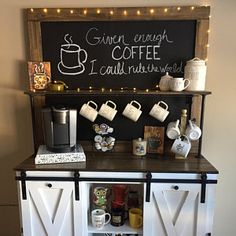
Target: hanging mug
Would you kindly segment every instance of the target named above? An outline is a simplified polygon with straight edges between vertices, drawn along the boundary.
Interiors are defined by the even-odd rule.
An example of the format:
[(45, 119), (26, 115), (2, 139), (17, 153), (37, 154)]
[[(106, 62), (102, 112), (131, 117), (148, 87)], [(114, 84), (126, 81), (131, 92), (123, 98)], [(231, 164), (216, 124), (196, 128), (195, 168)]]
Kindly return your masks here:
[(102, 105), (100, 109), (98, 114), (111, 121), (113, 120), (117, 112), (116, 108), (116, 104), (113, 101), (109, 100), (107, 101), (103, 104)]
[(189, 124), (187, 128), (185, 133), (189, 139), (193, 141), (198, 140), (201, 136), (201, 129), (194, 123), (190, 120), (189, 119)]
[(94, 122), (98, 114), (97, 107), (98, 107), (96, 103), (92, 101), (88, 101), (87, 103), (83, 104), (83, 105), (80, 110), (79, 114), (91, 121)]
[(182, 156), (187, 157), (188, 154), (191, 148), (191, 144), (188, 137), (186, 135), (182, 135), (178, 137), (174, 142), (171, 148), (171, 151), (176, 154)]
[(149, 115), (150, 115), (158, 120), (162, 122), (165, 120), (169, 113), (168, 109), (168, 105), (163, 101), (159, 101), (158, 103), (154, 105), (149, 113)]
[(122, 114), (128, 118), (134, 121), (135, 122), (137, 121), (142, 113), (141, 108), (141, 104), (134, 100), (132, 101), (126, 105), (126, 106)]

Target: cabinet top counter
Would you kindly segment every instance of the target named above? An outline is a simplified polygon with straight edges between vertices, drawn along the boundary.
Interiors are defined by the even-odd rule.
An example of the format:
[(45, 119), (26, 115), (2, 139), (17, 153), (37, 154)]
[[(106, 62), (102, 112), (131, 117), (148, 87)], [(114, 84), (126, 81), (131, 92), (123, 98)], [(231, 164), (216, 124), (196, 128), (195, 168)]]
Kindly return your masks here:
[(218, 170), (208, 161), (204, 157), (198, 158), (191, 156), (186, 159), (181, 159), (167, 158), (163, 156), (151, 155), (150, 154), (144, 157), (133, 156), (129, 153), (109, 153), (88, 152), (86, 155), (86, 162), (68, 163), (35, 165), (34, 156), (27, 159), (14, 168), (17, 171), (90, 171), (113, 172), (147, 172), (147, 171), (159, 173), (207, 173), (218, 174)]

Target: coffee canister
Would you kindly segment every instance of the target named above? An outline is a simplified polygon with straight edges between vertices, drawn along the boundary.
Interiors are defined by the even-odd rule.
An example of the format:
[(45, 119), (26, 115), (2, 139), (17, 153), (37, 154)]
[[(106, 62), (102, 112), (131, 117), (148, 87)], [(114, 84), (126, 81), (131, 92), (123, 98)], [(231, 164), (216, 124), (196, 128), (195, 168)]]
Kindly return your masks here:
[(190, 84), (187, 88), (186, 90), (197, 91), (205, 90), (206, 71), (206, 66), (205, 61), (196, 57), (191, 60), (187, 61), (187, 63), (184, 69), (184, 78), (190, 80)]
[(147, 141), (140, 138), (133, 140), (133, 154), (139, 156), (141, 156), (146, 155)]

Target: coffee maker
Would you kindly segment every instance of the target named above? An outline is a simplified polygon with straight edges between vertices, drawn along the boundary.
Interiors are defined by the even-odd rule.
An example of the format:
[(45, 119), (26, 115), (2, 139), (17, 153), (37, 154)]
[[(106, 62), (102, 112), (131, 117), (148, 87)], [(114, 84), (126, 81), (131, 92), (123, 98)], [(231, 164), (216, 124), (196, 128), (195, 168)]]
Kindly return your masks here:
[(44, 138), (46, 146), (49, 151), (56, 152), (69, 152), (74, 150), (76, 146), (77, 120), (77, 109), (68, 109), (64, 107), (51, 107), (49, 108), (43, 108), (42, 111), (43, 120)]

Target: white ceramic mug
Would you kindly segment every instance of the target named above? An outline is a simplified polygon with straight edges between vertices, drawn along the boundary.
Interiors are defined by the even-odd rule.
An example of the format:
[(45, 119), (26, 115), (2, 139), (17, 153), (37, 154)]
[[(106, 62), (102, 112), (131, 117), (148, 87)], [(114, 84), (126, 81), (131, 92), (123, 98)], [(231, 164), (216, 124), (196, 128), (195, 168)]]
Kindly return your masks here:
[(174, 142), (171, 148), (171, 151), (176, 154), (184, 157), (188, 157), (187, 156), (191, 148), (191, 144), (187, 136), (183, 135), (181, 136), (179, 136)]
[(179, 119), (173, 122), (170, 122), (167, 127), (166, 134), (169, 139), (175, 139), (179, 137), (180, 135), (179, 120)]
[(190, 120), (189, 119), (189, 124), (185, 132), (186, 136), (191, 140), (193, 141), (198, 140), (201, 136), (201, 129), (194, 123)]
[(158, 103), (154, 105), (149, 113), (149, 115), (150, 115), (155, 118), (162, 122), (165, 120), (169, 113), (168, 109), (168, 105), (164, 102), (163, 101), (159, 101)]
[(186, 89), (190, 84), (190, 80), (182, 78), (172, 78), (169, 83), (171, 91), (182, 91)]
[[(141, 104), (134, 100), (132, 101), (126, 105), (126, 106), (122, 114), (128, 118), (134, 121), (135, 122), (137, 121), (142, 113), (141, 108)], [(132, 105), (135, 104), (136, 106)]]
[[(92, 211), (91, 214), (92, 223), (93, 227), (96, 227), (98, 229), (102, 229), (104, 226), (105, 225), (109, 223), (111, 219), (111, 215), (110, 214), (105, 212), (103, 209), (96, 209)], [(108, 216), (108, 218), (106, 221), (106, 216)]]
[[(109, 100), (107, 101), (103, 104), (102, 105), (100, 109), (98, 114), (111, 121), (113, 120), (117, 112), (116, 108), (116, 104), (113, 101)], [(112, 105), (109, 105), (110, 104)]]
[[(83, 105), (80, 110), (79, 114), (91, 121), (92, 121), (93, 123), (96, 118), (98, 114), (97, 108), (98, 108), (97, 104), (96, 103), (92, 101), (88, 101), (87, 103), (83, 104)], [(93, 107), (91, 106), (92, 104), (93, 106)]]

